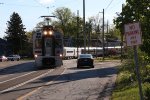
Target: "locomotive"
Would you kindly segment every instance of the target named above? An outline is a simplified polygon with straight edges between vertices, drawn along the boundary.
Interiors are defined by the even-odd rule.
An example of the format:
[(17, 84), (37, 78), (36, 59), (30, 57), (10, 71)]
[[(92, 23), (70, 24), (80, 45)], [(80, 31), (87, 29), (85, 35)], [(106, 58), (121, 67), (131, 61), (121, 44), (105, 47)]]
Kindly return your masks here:
[(51, 68), (63, 65), (62, 59), (63, 49), (63, 34), (60, 32), (54, 29), (52, 25), (46, 24), (48, 25), (43, 25), (43, 27), (39, 30), (37, 30), (37, 31), (33, 33), (33, 52), (35, 59), (35, 65), (39, 67), (46, 67)]

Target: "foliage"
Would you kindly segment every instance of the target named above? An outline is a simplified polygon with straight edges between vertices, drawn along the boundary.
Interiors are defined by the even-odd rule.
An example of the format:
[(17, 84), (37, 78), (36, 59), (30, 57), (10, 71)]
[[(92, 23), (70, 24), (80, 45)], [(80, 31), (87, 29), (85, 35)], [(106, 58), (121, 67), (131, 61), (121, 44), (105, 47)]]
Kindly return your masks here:
[[(124, 60), (121, 66), (118, 67), (118, 75), (117, 77), (115, 89), (112, 96), (112, 100), (127, 100), (125, 99), (130, 98), (130, 100), (139, 100), (139, 96), (138, 87), (137, 77), (135, 69), (134, 55), (133, 48), (129, 47), (131, 48), (127, 48), (127, 55), (128, 59), (124, 59)], [(138, 65), (140, 72), (140, 76), (142, 83), (142, 88), (144, 96), (144, 99), (149, 100), (150, 86), (150, 64), (149, 59), (150, 59), (148, 55), (144, 52), (142, 52), (139, 48), (138, 51)]]
[(144, 99), (146, 100), (150, 100), (150, 86), (147, 86), (146, 84), (145, 89), (145, 94)]
[(149, 55), (150, 55), (150, 48), (146, 48), (150, 46), (150, 23), (149, 25), (150, 21), (149, 17), (150, 15), (150, 5), (149, 0), (126, 0), (126, 5), (124, 5), (121, 13), (116, 15), (118, 15), (118, 16), (114, 21), (115, 25), (116, 23), (116, 28), (120, 29), (123, 34), (123, 25), (129, 23), (135, 22), (136, 21), (140, 21), (142, 33), (143, 41), (143, 46), (142, 44), (140, 49)]
[[(126, 99), (131, 100), (140, 100), (139, 91), (138, 85), (134, 85), (136, 86), (130, 86), (130, 88), (127, 88), (123, 90), (114, 91), (112, 96), (111, 99), (112, 100), (128, 100)], [(149, 100), (150, 98), (150, 84), (146, 83), (145, 83), (142, 85), (143, 89), (144, 93), (143, 91), (144, 95), (144, 100)]]
[(61, 7), (59, 9), (58, 7), (55, 11), (54, 13), (53, 11), (53, 15), (57, 17), (56, 18), (59, 20), (55, 22), (52, 23), (54, 23), (56, 27), (60, 27), (63, 31), (64, 32), (64, 36), (69, 36), (70, 33), (73, 33), (72, 29), (75, 29), (74, 25), (75, 27), (76, 25), (76, 18), (69, 8)]
[(13, 49), (13, 53), (18, 54), (22, 52), (23, 52), (24, 49), (28, 46), (27, 41), (27, 37), (25, 33), (25, 29), (23, 24), (21, 18), (18, 13), (13, 12), (13, 13), (10, 17), (10, 21), (8, 21), (7, 26), (8, 27), (6, 31), (6, 35), (7, 34), (5, 37), (10, 44), (12, 49)]

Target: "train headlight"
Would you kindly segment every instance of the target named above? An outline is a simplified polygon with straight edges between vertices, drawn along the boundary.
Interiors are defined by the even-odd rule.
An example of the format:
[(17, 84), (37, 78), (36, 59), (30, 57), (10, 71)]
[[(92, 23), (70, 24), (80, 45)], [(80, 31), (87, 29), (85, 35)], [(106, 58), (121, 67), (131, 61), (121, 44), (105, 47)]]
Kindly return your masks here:
[(54, 33), (51, 31), (48, 32), (50, 36), (51, 35)]
[(35, 54), (34, 57), (37, 58), (39, 56)]
[(62, 54), (60, 54), (60, 57), (62, 57)]
[(46, 31), (42, 32), (45, 34), (43, 35), (47, 35), (48, 32)]

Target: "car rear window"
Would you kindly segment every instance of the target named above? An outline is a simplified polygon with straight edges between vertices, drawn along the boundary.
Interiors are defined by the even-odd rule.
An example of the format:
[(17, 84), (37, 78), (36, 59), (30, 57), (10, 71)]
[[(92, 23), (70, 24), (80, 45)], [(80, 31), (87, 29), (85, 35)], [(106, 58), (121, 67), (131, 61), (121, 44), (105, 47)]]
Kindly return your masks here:
[(88, 54), (83, 54), (78, 57), (80, 58), (92, 58), (92, 55)]

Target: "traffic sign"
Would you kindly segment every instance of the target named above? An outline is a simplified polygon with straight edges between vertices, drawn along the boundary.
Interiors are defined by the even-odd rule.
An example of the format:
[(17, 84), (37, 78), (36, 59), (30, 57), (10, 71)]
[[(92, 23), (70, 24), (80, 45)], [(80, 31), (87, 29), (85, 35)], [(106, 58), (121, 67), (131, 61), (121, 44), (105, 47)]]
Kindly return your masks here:
[(136, 23), (125, 24), (124, 29), (125, 27), (125, 34), (126, 42), (127, 46), (133, 46), (137, 45), (142, 44), (141, 35), (141, 30), (139, 22), (134, 22)]

